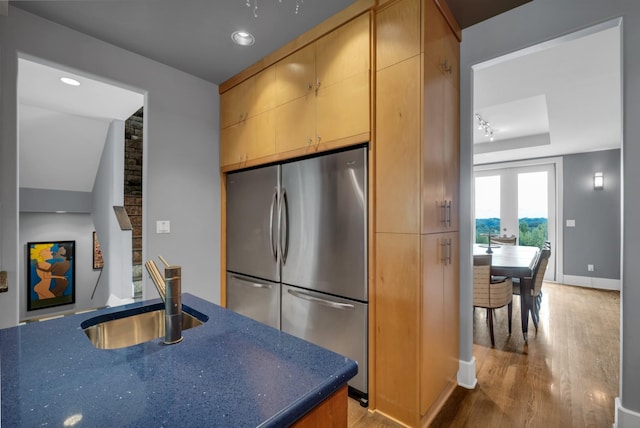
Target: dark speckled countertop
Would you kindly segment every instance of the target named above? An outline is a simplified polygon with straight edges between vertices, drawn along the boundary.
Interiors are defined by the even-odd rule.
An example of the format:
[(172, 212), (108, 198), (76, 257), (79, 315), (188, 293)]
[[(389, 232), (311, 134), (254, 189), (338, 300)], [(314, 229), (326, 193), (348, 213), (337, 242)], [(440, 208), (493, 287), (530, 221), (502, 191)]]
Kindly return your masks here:
[(0, 330), (1, 427), (62, 427), (66, 421), (76, 421), (75, 427), (287, 427), (349, 381), (358, 371), (354, 361), (264, 325), (191, 295), (183, 294), (182, 304), (209, 317), (203, 325), (183, 331), (184, 342), (166, 346), (161, 338), (123, 349), (103, 350), (94, 348), (79, 325), (92, 317), (112, 314), (127, 309), (137, 309), (158, 303), (159, 299)]

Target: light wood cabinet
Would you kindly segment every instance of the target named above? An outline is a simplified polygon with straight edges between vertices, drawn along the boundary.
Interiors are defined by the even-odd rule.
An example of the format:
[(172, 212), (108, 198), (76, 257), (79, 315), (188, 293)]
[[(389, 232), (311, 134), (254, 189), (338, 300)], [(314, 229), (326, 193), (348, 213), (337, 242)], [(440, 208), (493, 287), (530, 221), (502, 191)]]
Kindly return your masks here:
[(420, 35), (420, 0), (403, 0), (401, 5), (396, 5), (382, 9), (376, 14), (376, 70), (380, 70), (420, 54), (421, 50)]
[(459, 190), (459, 46), (457, 38), (433, 1), (423, 1), (424, 39), (424, 137), (425, 149), (423, 155), (423, 194), (422, 233), (429, 233), (458, 230), (459, 216), (458, 198)]
[(315, 44), (311, 44), (289, 55), (280, 61), (275, 65), (276, 75), (276, 105), (278, 106), (311, 94), (316, 90), (315, 48)]
[(420, 56), (419, 54), (377, 72), (376, 147), (376, 169), (378, 178), (376, 184), (376, 232), (420, 233), (420, 175), (421, 155), (420, 132), (421, 109), (420, 84)]
[(276, 104), (275, 96), (276, 92), (275, 67), (271, 66), (220, 95), (221, 115), (220, 120), (222, 129), (274, 108)]
[(329, 33), (310, 45), (286, 57), (276, 65), (277, 106), (276, 111), (276, 149), (278, 153), (308, 146), (316, 146), (321, 143), (370, 132), (370, 14), (365, 14)]
[(418, 338), (420, 333), (419, 314), (420, 288), (416, 286), (421, 279), (420, 234), (377, 233), (376, 238), (376, 325), (375, 356), (376, 407), (385, 414), (410, 425), (415, 425), (418, 415), (415, 407), (419, 394), (418, 374), (420, 365), (419, 354), (420, 348)]
[(269, 110), (259, 114), (248, 118), (242, 121), (221, 130), (220, 165), (227, 165), (246, 162), (270, 155), (275, 153), (275, 124), (273, 110)]
[(275, 104), (275, 67), (269, 67), (259, 73), (227, 91), (221, 95), (221, 128), (220, 161), (221, 166), (245, 162), (267, 156), (275, 153), (275, 122), (273, 111)]
[(375, 405), (378, 410), (409, 426), (425, 426), (456, 385), (459, 360), (458, 198), (458, 79), (458, 40), (435, 0), (399, 0), (385, 3), (376, 14), (376, 124), (375, 133), (376, 299), (376, 347), (375, 362), (376, 388)]
[(458, 368), (459, 292), (457, 285), (459, 263), (457, 257), (459, 241), (457, 231), (439, 234), (422, 234), (422, 279), (423, 289), (421, 305), (420, 358), (420, 414), (425, 415), (442, 394), (447, 391), (448, 386), (456, 383), (455, 376)]

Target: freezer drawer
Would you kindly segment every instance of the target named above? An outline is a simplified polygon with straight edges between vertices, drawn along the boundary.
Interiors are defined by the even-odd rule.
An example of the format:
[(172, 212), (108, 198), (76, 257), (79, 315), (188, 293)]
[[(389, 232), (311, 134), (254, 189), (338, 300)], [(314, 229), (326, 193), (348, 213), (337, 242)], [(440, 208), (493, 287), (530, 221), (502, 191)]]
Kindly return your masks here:
[(227, 308), (258, 321), (278, 329), (280, 328), (280, 294), (281, 288), (280, 284), (232, 273), (227, 273)]
[(358, 373), (348, 384), (363, 393), (368, 393), (367, 370), (367, 304), (315, 292), (300, 288), (282, 285), (282, 309), (281, 320), (282, 330), (291, 334), (355, 360), (358, 364)]

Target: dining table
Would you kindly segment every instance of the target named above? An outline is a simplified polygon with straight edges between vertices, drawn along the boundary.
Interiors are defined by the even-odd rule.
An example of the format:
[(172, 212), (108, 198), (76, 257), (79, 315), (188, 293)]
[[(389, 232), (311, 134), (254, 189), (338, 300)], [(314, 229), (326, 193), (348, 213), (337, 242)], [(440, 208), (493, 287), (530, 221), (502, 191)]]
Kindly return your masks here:
[(520, 279), (521, 319), (522, 331), (525, 343), (528, 343), (528, 325), (529, 315), (533, 306), (533, 298), (531, 294), (532, 281), (524, 280), (532, 277), (535, 265), (540, 252), (540, 248), (533, 246), (509, 245), (500, 245), (474, 244), (473, 251), (473, 255), (482, 255), (488, 253), (492, 255), (491, 268), (491, 276), (502, 276)]

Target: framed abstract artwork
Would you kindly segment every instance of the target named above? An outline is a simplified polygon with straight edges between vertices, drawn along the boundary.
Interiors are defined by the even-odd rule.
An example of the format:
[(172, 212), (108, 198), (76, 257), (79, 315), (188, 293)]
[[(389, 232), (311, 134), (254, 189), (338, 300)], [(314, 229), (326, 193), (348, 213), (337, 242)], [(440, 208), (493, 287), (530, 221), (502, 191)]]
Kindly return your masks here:
[(27, 242), (27, 307), (28, 311), (75, 303), (75, 241), (52, 241), (48, 242)]
[(93, 269), (102, 269), (104, 265), (103, 258), (101, 250), (96, 231), (94, 231), (93, 234)]

